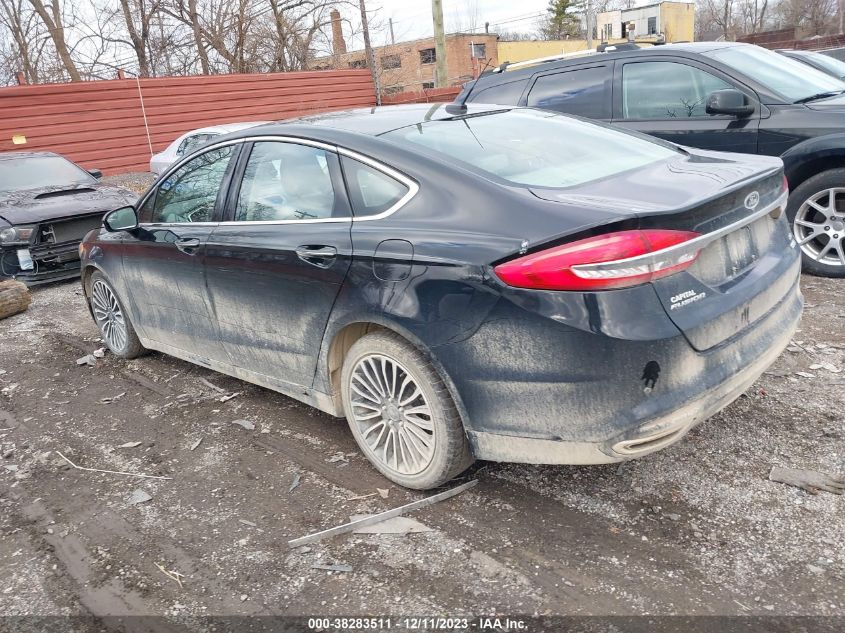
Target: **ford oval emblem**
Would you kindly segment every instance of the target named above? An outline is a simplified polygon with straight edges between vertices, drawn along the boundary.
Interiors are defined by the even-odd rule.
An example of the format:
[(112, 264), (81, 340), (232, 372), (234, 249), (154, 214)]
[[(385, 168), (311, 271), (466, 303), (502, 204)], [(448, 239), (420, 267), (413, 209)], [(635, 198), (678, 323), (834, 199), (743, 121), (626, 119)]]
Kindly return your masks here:
[(747, 195), (744, 201), (744, 206), (750, 210), (754, 210), (758, 206), (759, 202), (759, 194), (756, 190)]

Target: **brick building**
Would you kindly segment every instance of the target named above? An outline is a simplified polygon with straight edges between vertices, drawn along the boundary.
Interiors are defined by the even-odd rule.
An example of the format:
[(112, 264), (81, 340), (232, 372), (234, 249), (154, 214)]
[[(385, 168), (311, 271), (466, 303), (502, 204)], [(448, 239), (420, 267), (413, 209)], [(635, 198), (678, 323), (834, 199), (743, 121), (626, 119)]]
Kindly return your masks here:
[[(379, 70), (383, 95), (434, 88), (436, 61), (435, 41), (432, 37), (373, 48)], [(488, 64), (491, 68), (498, 64), (498, 36), (490, 33), (457, 33), (446, 35), (447, 78), (445, 86), (459, 86), (478, 75)], [(348, 52), (342, 33), (340, 15), (336, 10), (332, 12), (333, 55), (316, 59), (309, 65), (313, 69), (326, 69), (367, 68), (367, 58), (364, 50)]]

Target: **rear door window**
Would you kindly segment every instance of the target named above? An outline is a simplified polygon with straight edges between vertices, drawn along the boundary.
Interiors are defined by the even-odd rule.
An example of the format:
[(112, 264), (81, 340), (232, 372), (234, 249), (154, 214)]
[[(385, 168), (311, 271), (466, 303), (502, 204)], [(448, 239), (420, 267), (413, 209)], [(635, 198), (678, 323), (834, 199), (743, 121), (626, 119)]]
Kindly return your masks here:
[(622, 75), (622, 114), (624, 119), (641, 120), (698, 118), (711, 116), (705, 112), (707, 96), (714, 91), (734, 88), (734, 86), (703, 70), (686, 64), (668, 61), (628, 63), (624, 65)]
[(236, 206), (235, 221), (263, 222), (302, 220), (317, 220), (350, 215), (336, 194), (332, 171), (337, 155), (322, 148), (286, 142), (268, 141), (254, 144), (245, 168)]
[(527, 106), (557, 111), (589, 118), (609, 119), (611, 115), (610, 87), (612, 75), (609, 65), (602, 65), (539, 76), (534, 83), (528, 96)]

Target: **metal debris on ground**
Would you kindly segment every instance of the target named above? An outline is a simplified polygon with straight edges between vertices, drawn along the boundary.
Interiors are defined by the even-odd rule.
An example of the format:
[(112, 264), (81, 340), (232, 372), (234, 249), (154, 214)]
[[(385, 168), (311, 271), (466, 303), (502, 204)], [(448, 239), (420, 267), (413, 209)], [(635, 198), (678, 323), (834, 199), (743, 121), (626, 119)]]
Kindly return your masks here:
[(86, 365), (91, 366), (96, 366), (96, 359), (93, 355), (89, 354), (76, 360), (76, 364), (80, 366)]
[(371, 498), (377, 495), (377, 494), (378, 493), (374, 492), (369, 494), (356, 496), (351, 498), (347, 499), (347, 501), (353, 501), (362, 500), (364, 499)]
[(839, 477), (811, 470), (779, 467), (775, 466), (771, 469), (768, 480), (800, 488), (811, 494), (816, 495), (820, 491), (824, 491), (839, 495), (845, 493), (845, 477)]
[(251, 521), (243, 519), (239, 519), (239, 522), (244, 525), (246, 525), (253, 528), (257, 527), (257, 524)]
[(343, 452), (336, 452), (333, 456), (326, 460), (329, 463), (335, 463), (343, 461), (348, 463), (348, 460), (346, 456)]
[(135, 489), (131, 494), (127, 502), (131, 505), (136, 505), (147, 502), (152, 500), (152, 496), (145, 491), (141, 489)]
[(135, 448), (141, 445), (143, 443), (140, 441), (137, 441), (133, 442), (128, 442), (121, 445), (116, 448), (123, 449)]
[(384, 489), (378, 488), (376, 489), (382, 499), (387, 499), (389, 494), (390, 489)]
[(343, 564), (335, 564), (329, 565), (317, 564), (313, 564), (311, 568), (335, 572), (352, 572), (353, 568), (349, 565)]
[(815, 375), (808, 372), (798, 371), (795, 374), (802, 377), (807, 378), (815, 378)]
[(300, 485), (301, 481), (301, 474), (297, 472), (294, 476), (293, 480), (289, 488), (289, 493), (291, 492)]
[(127, 392), (124, 391), (114, 396), (109, 397), (105, 397), (100, 400), (100, 404), (107, 404), (112, 403), (119, 400), (125, 396)]
[(184, 575), (174, 570), (170, 571), (166, 570), (164, 566), (158, 563), (154, 563), (157, 568), (170, 579), (175, 581), (181, 589), (183, 587), (181, 579)]
[(105, 353), (105, 348), (101, 347), (96, 350), (94, 350), (92, 354), (95, 358), (99, 359), (104, 357)]
[(219, 400), (221, 402), (226, 402), (242, 394), (240, 393), (242, 392), (236, 392), (220, 397)]
[(199, 447), (199, 446), (203, 440), (203, 437), (201, 437), (191, 444), (190, 449), (192, 451)]
[(167, 480), (172, 480), (172, 477), (151, 475), (126, 472), (83, 467), (77, 465), (70, 460), (60, 452), (56, 451), (57, 455), (69, 464), (74, 469), (92, 472), (96, 472), (144, 478)]
[[(354, 530), (353, 534), (407, 534), (431, 532), (435, 530), (414, 519), (409, 517), (400, 516), (390, 519), (384, 520), (375, 525), (365, 526)], [(350, 521), (357, 521), (374, 515), (370, 515), (362, 514), (360, 515), (351, 515)]]
[(240, 426), (247, 430), (255, 430), (255, 425), (252, 421), (241, 419), (237, 419), (239, 420), (234, 420), (230, 423), (232, 424)]
[(412, 511), (429, 506), (457, 495), (478, 484), (478, 480), (472, 480), (454, 488), (402, 506), (339, 526), (288, 541), (289, 547), (294, 547), (318, 541), (328, 537), (348, 533), (360, 528), (376, 524), (388, 519), (400, 516)]

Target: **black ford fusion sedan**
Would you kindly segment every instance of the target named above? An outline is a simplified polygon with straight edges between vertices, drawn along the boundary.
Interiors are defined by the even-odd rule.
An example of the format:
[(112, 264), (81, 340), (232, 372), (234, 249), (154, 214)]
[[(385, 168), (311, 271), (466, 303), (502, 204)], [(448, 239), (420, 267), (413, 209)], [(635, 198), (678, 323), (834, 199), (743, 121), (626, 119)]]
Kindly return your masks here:
[(134, 202), (138, 197), (129, 190), (99, 182), (100, 170), (86, 171), (62, 156), (48, 152), (0, 152), (0, 278), (14, 278), (29, 285), (76, 277), (80, 275), (79, 243), (91, 229), (101, 226), (104, 214), (122, 205)]
[(746, 390), (788, 343), (800, 316), (799, 253), (784, 216), (786, 197), (781, 159), (692, 150), (563, 115), (530, 109), (472, 106), (466, 112), (436, 104), (335, 113), (249, 129), (223, 138), (177, 163), (132, 207), (115, 210), (82, 244), (84, 293), (105, 340), (116, 355), (130, 359), (150, 348), (276, 390), (337, 416), (345, 416), (362, 451), (385, 476), (406, 487), (428, 488), (440, 485), (478, 459), (557, 464), (596, 464), (625, 460), (666, 447)]

